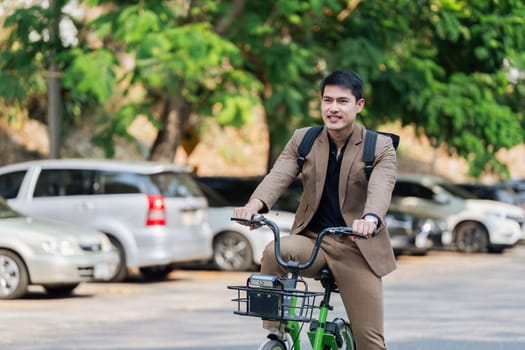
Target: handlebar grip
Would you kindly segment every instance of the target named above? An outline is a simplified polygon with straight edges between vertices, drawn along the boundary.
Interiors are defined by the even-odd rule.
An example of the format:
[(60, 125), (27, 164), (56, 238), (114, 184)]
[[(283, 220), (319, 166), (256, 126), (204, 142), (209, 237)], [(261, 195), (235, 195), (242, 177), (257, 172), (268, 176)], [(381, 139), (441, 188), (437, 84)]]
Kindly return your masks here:
[(244, 223), (253, 228), (257, 228), (260, 227), (265, 224), (264, 217), (263, 215), (259, 214), (254, 214), (251, 219), (239, 218), (233, 217), (229, 218), (233, 221), (239, 222), (240, 223)]
[(375, 230), (370, 236), (365, 234), (357, 233), (353, 232), (352, 227), (342, 226), (340, 227), (332, 227), (327, 229), (328, 233), (345, 235), (347, 236), (351, 236), (364, 239), (367, 239), (374, 236), (378, 232)]
[(231, 217), (230, 219), (231, 221), (242, 222), (247, 223), (251, 223), (252, 221), (248, 219), (242, 218)]

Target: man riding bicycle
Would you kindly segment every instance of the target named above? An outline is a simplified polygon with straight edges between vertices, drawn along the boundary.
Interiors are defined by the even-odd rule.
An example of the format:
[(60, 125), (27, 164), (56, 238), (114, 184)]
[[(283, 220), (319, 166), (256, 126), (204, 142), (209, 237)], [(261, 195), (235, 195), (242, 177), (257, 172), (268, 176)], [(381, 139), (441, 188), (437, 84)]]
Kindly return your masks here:
[[(327, 227), (342, 226), (351, 226), (354, 232), (370, 235), (370, 239), (359, 239), (336, 236), (330, 236), (323, 240), (320, 252), (314, 264), (302, 274), (307, 277), (315, 277), (323, 267), (328, 266), (334, 276), (354, 334), (357, 350), (371, 350), (386, 349), (383, 326), (383, 298), (382, 277), (395, 269), (396, 265), (388, 233), (383, 221), (389, 206), (397, 172), (396, 155), (391, 138), (378, 134), (372, 173), (368, 180), (364, 170), (365, 165), (361, 158), (366, 130), (362, 125), (356, 123), (356, 117), (365, 105), (362, 80), (356, 73), (348, 71), (336, 71), (326, 77), (321, 83), (321, 110), (324, 127), (314, 143), (301, 169), (297, 161), (299, 156), (298, 148), (308, 128), (297, 129), (270, 171), (260, 183), (245, 206), (234, 209), (233, 217), (250, 219), (254, 214), (267, 212), (296, 177), (302, 172), (304, 192), (297, 210), (291, 235), (282, 239), (281, 250), (283, 257), (303, 262), (309, 257), (317, 234)], [(281, 275), (286, 272), (275, 260), (273, 243), (269, 243), (262, 255), (261, 274)], [(283, 331), (275, 321), (263, 321), (263, 327), (269, 330), (269, 339), (284, 338)]]

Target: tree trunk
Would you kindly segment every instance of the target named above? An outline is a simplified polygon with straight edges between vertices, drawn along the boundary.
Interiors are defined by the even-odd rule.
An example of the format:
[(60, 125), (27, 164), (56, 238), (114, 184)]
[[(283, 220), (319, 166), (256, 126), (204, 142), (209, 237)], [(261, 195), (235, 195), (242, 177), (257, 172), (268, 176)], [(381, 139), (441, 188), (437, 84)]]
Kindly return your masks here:
[(51, 27), (49, 28), (50, 38), (53, 45), (49, 55), (48, 84), (48, 125), (50, 145), (49, 158), (60, 158), (61, 142), (62, 105), (60, 74), (55, 60), (56, 48), (59, 47), (59, 25), (61, 9), (61, 3), (57, 4), (55, 0), (50, 0), (50, 7), (54, 12), (54, 19), (51, 23)]
[(52, 63), (50, 66), (48, 73), (49, 74), (48, 81), (48, 125), (50, 145), (49, 158), (55, 159), (60, 158), (61, 142), (61, 121), (62, 117), (61, 85), (58, 77), (59, 73), (56, 64)]
[(149, 158), (150, 160), (173, 163), (177, 148), (181, 143), (183, 132), (188, 127), (189, 119), (191, 112), (191, 107), (189, 103), (182, 98), (177, 99), (170, 99), (165, 101), (160, 117), (161, 121), (162, 129), (160, 129), (151, 150)]

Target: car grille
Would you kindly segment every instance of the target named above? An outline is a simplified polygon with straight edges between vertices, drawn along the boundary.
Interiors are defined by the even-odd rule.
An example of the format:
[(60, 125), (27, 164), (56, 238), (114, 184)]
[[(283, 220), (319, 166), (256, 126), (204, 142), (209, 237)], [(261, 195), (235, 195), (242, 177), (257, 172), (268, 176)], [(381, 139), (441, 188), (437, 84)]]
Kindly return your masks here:
[(89, 279), (94, 278), (94, 267), (92, 266), (81, 266), (77, 268), (79, 275), (79, 277), (83, 278), (87, 278)]
[(102, 248), (101, 244), (97, 243), (93, 244), (80, 243), (80, 248), (84, 251), (94, 252), (98, 252), (102, 250)]

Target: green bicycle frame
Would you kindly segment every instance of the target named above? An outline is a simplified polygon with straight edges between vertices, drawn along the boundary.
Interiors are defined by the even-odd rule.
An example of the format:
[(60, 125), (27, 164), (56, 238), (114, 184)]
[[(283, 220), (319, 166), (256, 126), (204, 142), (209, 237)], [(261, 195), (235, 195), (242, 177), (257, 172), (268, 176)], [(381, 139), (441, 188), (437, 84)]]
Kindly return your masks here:
[(330, 349), (337, 350), (338, 348), (334, 334), (327, 334), (325, 331), (325, 326), (327, 321), (329, 308), (326, 306), (321, 306), (319, 312), (319, 316), (318, 321), (320, 325), (315, 331), (309, 331), (308, 336), (312, 345), (312, 350), (323, 350), (325, 346), (329, 346)]
[[(308, 331), (308, 337), (313, 350), (323, 350), (327, 346), (334, 350), (339, 349), (334, 335), (325, 333), (325, 327), (328, 317), (329, 308), (326, 306), (320, 306), (318, 321), (320, 326), (315, 329), (315, 331)], [(293, 345), (293, 350), (301, 350), (300, 334), (302, 326), (299, 321), (287, 321), (286, 326), (292, 339)], [(296, 297), (292, 297), (291, 303), (290, 314), (295, 315)]]

